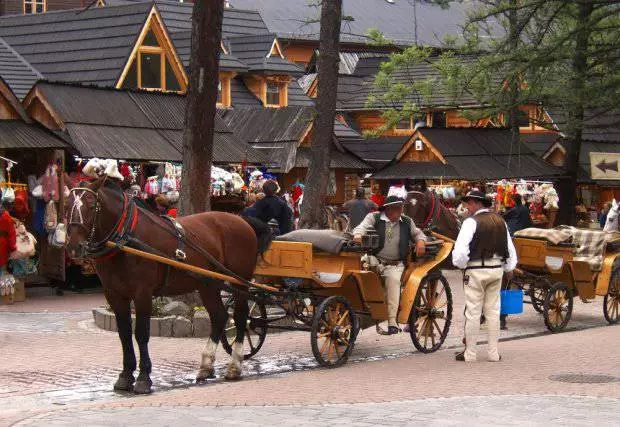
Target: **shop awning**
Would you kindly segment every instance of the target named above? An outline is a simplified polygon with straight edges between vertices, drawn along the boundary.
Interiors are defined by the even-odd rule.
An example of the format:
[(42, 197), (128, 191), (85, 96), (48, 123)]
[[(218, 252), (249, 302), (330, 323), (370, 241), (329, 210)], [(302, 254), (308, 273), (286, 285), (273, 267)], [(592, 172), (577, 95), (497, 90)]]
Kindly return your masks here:
[(26, 123), (20, 120), (0, 120), (0, 149), (51, 148), (67, 148), (71, 146), (51, 132), (36, 124), (32, 123)]
[(391, 164), (372, 176), (376, 179), (403, 179), (413, 177), (427, 179), (454, 179), (459, 178), (459, 174), (453, 166), (437, 162), (402, 162)]

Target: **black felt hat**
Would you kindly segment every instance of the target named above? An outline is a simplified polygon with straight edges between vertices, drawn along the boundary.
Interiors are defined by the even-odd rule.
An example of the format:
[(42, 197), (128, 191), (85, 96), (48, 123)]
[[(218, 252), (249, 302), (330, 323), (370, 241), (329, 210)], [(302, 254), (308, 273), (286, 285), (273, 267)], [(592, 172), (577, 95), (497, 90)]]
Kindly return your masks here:
[(461, 200), (464, 202), (468, 202), (470, 200), (475, 200), (481, 202), (485, 207), (489, 207), (493, 204), (492, 203), (491, 199), (488, 198), (484, 192), (477, 190), (472, 190), (467, 193)]
[(392, 206), (401, 205), (405, 204), (403, 199), (396, 196), (388, 196), (385, 200), (381, 207), (378, 209), (381, 211), (385, 210), (387, 207)]

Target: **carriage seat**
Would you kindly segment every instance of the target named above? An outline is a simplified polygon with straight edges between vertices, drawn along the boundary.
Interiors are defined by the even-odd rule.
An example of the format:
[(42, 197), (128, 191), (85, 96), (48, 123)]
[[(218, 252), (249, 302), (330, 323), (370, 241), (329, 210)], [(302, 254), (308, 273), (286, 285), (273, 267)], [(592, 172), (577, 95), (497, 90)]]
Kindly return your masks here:
[(283, 235), (278, 236), (275, 240), (281, 241), (298, 242), (310, 243), (313, 245), (313, 249), (323, 251), (335, 255), (337, 255), (350, 245), (351, 240), (345, 236), (345, 234), (341, 232), (333, 230), (313, 230), (304, 229), (300, 230), (296, 230)]
[(583, 229), (567, 226), (561, 226), (553, 229), (542, 229), (530, 228), (519, 231), (515, 233), (515, 237), (520, 238), (546, 239), (550, 243), (555, 245), (570, 244), (573, 248), (573, 261), (579, 261), (588, 263), (591, 271), (596, 272), (601, 270), (604, 255), (607, 244), (617, 241), (620, 235), (618, 232), (606, 232), (598, 230)]

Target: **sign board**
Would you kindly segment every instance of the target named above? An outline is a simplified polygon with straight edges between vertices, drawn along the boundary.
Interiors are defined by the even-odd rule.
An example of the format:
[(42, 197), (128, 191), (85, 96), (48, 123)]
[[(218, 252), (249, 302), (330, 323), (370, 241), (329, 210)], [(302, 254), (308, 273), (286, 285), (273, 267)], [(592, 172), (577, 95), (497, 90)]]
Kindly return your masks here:
[(620, 153), (611, 153), (589, 152), (590, 156), (591, 178), (594, 180), (620, 180)]

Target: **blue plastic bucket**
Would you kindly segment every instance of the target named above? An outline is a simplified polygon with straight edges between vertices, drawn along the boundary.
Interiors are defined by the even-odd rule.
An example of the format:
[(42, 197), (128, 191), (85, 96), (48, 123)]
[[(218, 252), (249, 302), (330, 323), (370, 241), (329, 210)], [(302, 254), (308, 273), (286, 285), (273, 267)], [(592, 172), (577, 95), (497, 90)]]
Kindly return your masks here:
[(501, 304), (500, 313), (504, 315), (505, 314), (519, 314), (523, 312), (523, 292), (520, 288), (516, 290), (501, 290)]

